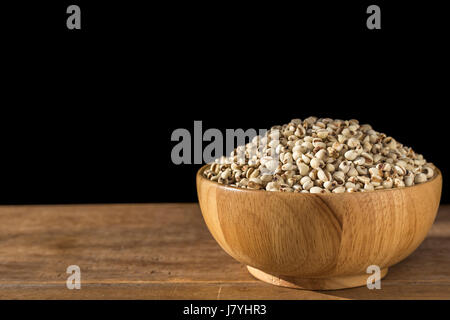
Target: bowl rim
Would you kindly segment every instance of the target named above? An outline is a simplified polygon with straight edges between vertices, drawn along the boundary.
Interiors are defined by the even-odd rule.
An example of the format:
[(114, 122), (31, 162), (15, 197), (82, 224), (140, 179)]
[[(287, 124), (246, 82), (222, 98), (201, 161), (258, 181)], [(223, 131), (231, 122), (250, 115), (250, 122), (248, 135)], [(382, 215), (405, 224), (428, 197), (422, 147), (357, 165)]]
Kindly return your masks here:
[(363, 195), (384, 192), (393, 192), (415, 188), (423, 186), (433, 182), (442, 176), (440, 169), (435, 166), (436, 172), (433, 177), (429, 180), (425, 182), (420, 184), (416, 184), (412, 186), (407, 186), (398, 188), (384, 189), (362, 192), (354, 192), (332, 193), (333, 192), (325, 193), (312, 193), (290, 192), (280, 192), (282, 191), (271, 192), (264, 189), (247, 189), (221, 184), (215, 181), (210, 180), (203, 176), (203, 171), (212, 164), (205, 164), (198, 170), (196, 176), (201, 179), (217, 186), (225, 190), (242, 192), (251, 193), (269, 192), (269, 194), (284, 195), (293, 196), (291, 195), (308, 196), (334, 196)]

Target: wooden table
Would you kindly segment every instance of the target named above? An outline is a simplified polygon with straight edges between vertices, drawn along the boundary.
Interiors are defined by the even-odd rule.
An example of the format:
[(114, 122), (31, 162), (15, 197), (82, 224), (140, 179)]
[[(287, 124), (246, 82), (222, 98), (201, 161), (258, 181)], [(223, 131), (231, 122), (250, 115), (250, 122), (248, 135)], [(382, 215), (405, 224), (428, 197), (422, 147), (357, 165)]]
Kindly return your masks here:
[[(0, 206), (0, 299), (349, 299), (450, 299), (450, 206), (441, 206), (437, 219), (426, 240), (410, 257), (392, 268), (386, 278), (382, 280), (382, 290), (369, 290), (365, 287), (325, 292), (317, 292), (282, 288), (266, 284), (253, 278), (244, 266), (227, 255), (210, 235), (202, 219), (198, 204), (135, 204), (129, 205), (75, 205), (53, 206)], [(78, 265), (81, 270), (81, 290), (69, 290), (66, 286), (67, 275), (66, 268), (70, 265)]]

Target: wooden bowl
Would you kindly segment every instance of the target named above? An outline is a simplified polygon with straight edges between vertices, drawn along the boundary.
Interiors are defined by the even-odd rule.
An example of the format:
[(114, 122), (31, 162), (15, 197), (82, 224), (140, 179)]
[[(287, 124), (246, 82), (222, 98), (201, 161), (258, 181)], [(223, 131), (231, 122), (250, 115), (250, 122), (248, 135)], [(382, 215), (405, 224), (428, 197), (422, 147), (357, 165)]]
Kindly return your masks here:
[(199, 170), (196, 177), (199, 202), (204, 219), (212, 235), (224, 250), (235, 259), (245, 264), (252, 275), (261, 280), (275, 285), (314, 290), (326, 290), (346, 288), (366, 285), (368, 277), (372, 275), (365, 272), (369, 265), (377, 265), (381, 270), (381, 277), (385, 276), (389, 267), (406, 258), (421, 244), (434, 221), (439, 205), (442, 186), (442, 176), (439, 170), (432, 180), (410, 187), (372, 191), (372, 192), (310, 194), (300, 193), (270, 192), (263, 190), (250, 190), (227, 186), (211, 181), (202, 176), (202, 172), (206, 169), (207, 165)]

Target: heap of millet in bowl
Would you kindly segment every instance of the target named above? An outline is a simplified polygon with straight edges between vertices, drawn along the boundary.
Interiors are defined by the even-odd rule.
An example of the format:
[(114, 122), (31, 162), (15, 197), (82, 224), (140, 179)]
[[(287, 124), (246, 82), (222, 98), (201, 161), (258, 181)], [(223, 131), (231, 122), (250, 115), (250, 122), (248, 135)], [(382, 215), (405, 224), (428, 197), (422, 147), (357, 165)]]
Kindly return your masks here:
[(324, 193), (363, 192), (384, 189), (398, 188), (423, 183), (432, 178), (437, 170), (433, 164), (427, 162), (423, 157), (386, 134), (375, 131), (369, 124), (360, 125), (356, 119), (344, 120), (325, 118), (309, 117), (304, 120), (294, 119), (287, 124), (273, 127), (263, 136), (256, 136), (250, 143), (236, 148), (229, 157), (220, 157), (203, 172), (204, 177), (221, 184), (248, 189), (264, 189), (268, 191), (315, 193)]

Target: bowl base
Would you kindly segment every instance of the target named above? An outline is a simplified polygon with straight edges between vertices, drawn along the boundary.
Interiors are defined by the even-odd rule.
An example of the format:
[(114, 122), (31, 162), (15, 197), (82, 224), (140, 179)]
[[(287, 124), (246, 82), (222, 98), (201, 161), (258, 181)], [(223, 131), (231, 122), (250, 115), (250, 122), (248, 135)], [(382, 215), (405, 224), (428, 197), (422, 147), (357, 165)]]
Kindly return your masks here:
[[(314, 290), (333, 290), (349, 288), (363, 286), (367, 286), (367, 280), (370, 274), (366, 274), (334, 277), (328, 278), (301, 278), (285, 276), (280, 277), (271, 275), (253, 267), (247, 266), (248, 271), (256, 278), (267, 283), (279, 286), (299, 289)], [(388, 271), (388, 267), (381, 270), (381, 278), (385, 277)]]

